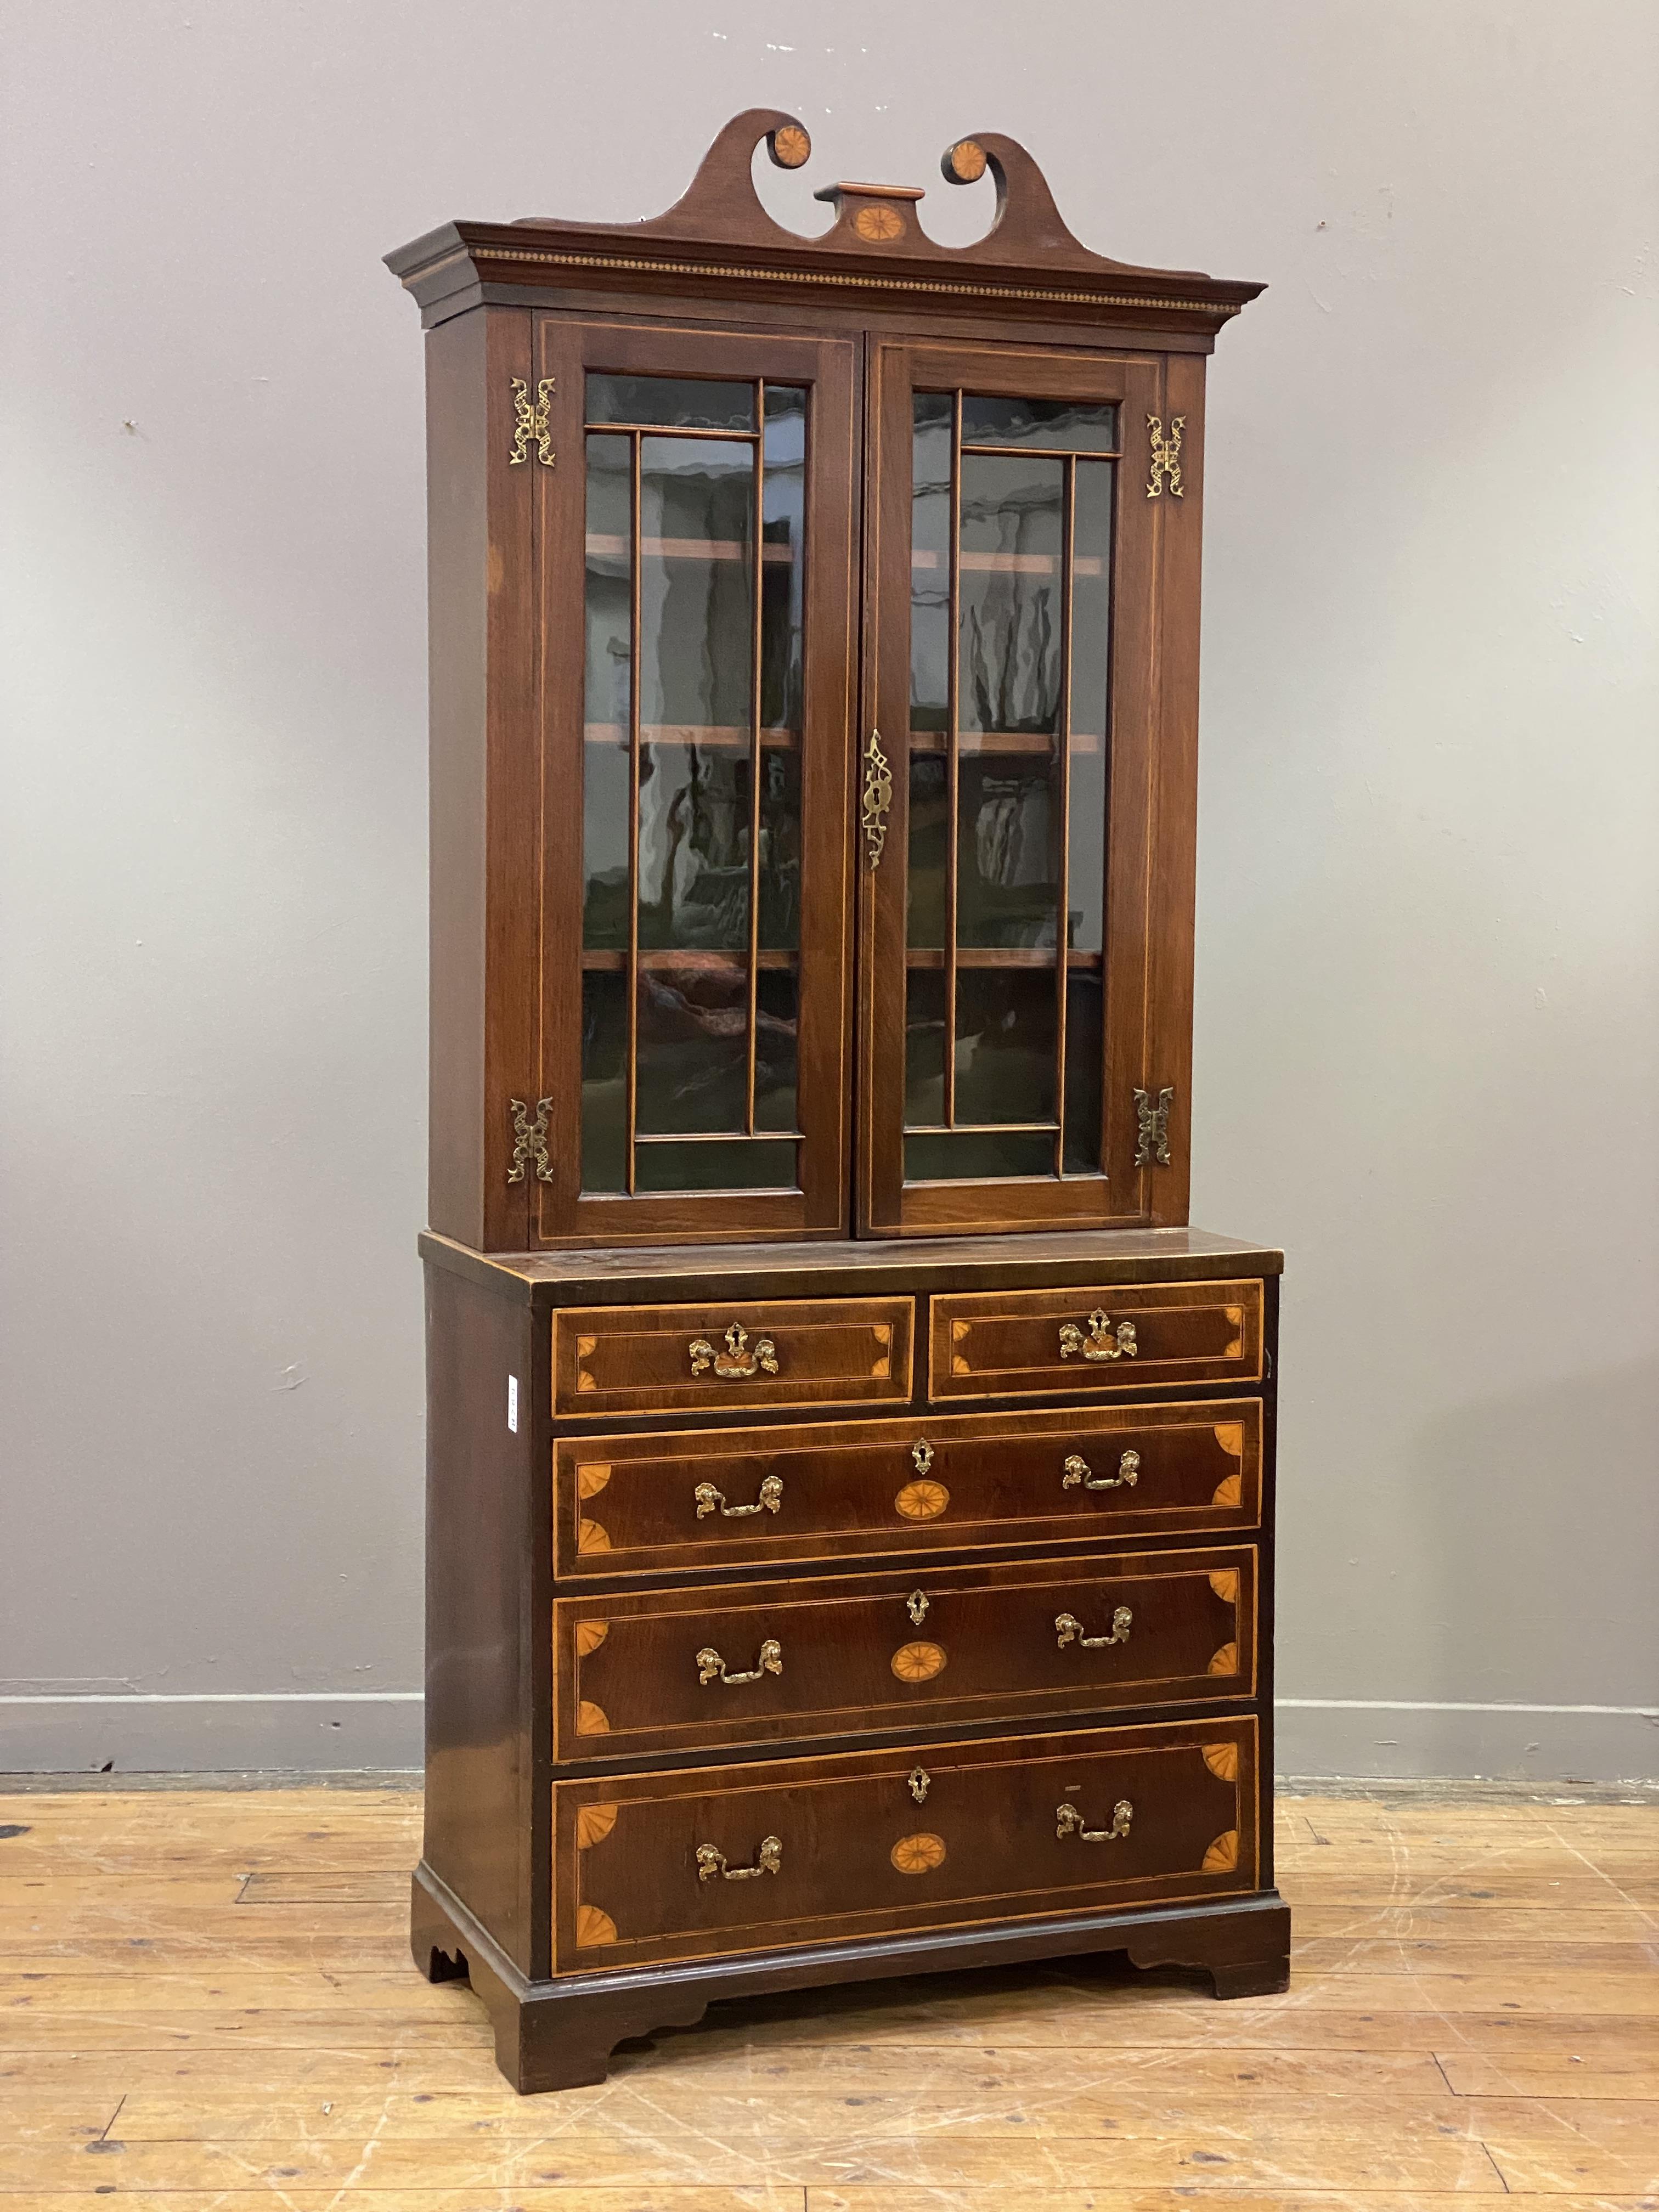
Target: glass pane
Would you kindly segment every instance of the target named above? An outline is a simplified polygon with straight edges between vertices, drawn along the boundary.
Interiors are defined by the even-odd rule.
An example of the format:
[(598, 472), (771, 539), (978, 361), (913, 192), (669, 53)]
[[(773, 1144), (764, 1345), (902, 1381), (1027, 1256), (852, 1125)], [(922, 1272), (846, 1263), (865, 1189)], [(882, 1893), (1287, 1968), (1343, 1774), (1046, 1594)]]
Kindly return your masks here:
[(962, 462), (958, 713), (962, 732), (980, 741), (964, 746), (957, 776), (957, 933), (962, 946), (1045, 945), (1056, 943), (1061, 808), (1059, 759), (1066, 464), (1057, 459), (966, 456)]
[(757, 979), (756, 1053), (756, 1125), (757, 1129), (793, 1131), (799, 1128), (797, 1096), (798, 1060), (798, 979), (793, 966), (787, 969), (762, 969)]
[(761, 718), (763, 727), (799, 734), (802, 725), (802, 666), (805, 419), (804, 388), (766, 386), (763, 446)]
[(1115, 405), (963, 395), (962, 436), (964, 444), (1012, 445), (1055, 451), (1114, 453), (1117, 447), (1117, 410)]
[(800, 758), (799, 751), (766, 746), (762, 753), (759, 854), (759, 946), (764, 950), (798, 950), (799, 943), (799, 896), (802, 808)]
[(1074, 480), (1068, 891), (1070, 942), (1074, 948), (1096, 951), (1103, 948), (1109, 779), (1110, 613), (1115, 466), (1098, 462), (1077, 464)]
[(586, 440), (585, 745), (583, 754), (584, 944), (590, 948), (625, 946), (628, 941), (629, 738), (631, 702), (631, 441), (626, 437), (593, 436)]
[(678, 965), (642, 963), (637, 983), (635, 1125), (640, 1133), (743, 1133), (746, 1114), (748, 988), (745, 964), (739, 960), (703, 961)]
[(1061, 568), (1065, 463), (1043, 456), (963, 456), (961, 466), (959, 672), (958, 726), (964, 732), (1058, 734), (1061, 669)]
[(944, 1078), (945, 978), (942, 969), (910, 969), (907, 978), (905, 1120), (907, 1126), (938, 1126), (945, 1121)]
[(625, 1150), (626, 976), (619, 969), (611, 972), (585, 971), (582, 977), (581, 1188), (586, 1192), (620, 1192), (625, 1188)]
[(1048, 947), (1056, 944), (1060, 820), (1058, 745), (1045, 740), (1043, 752), (1033, 759), (963, 756), (959, 762), (957, 939), (959, 947)]
[(911, 721), (913, 729), (943, 732), (949, 725), (951, 502), (953, 398), (950, 394), (916, 393), (913, 398), (913, 441), (911, 652)]
[(752, 577), (755, 450), (746, 445), (648, 437), (641, 439), (641, 745), (638, 884), (640, 941), (643, 946), (745, 946), (749, 928), (750, 760), (754, 624)]
[(761, 723), (776, 741), (762, 743), (759, 855), (759, 943), (763, 949), (798, 949), (799, 942), (799, 887), (802, 824), (801, 770), (805, 543), (805, 391), (801, 387), (767, 386), (765, 391), (763, 492), (761, 659)]
[[(1056, 1103), (1056, 975), (1052, 968), (1000, 968), (958, 969), (957, 982), (956, 1120), (962, 1123), (1045, 1121), (1054, 1119)], [(1050, 1139), (1046, 1171), (1052, 1172), (1054, 1146)]]
[(909, 797), (907, 943), (919, 948), (942, 948), (945, 941), (946, 859), (948, 811), (947, 762), (945, 754), (912, 751), (909, 765)]
[(794, 1189), (797, 1186), (797, 1146), (791, 1141), (735, 1139), (725, 1141), (652, 1143), (637, 1147), (636, 1191), (641, 1194), (705, 1190)]
[(904, 1178), (913, 1181), (1051, 1176), (1053, 1169), (1054, 1138), (1042, 1133), (986, 1133), (965, 1131), (906, 1135)]
[(1066, 1088), (1063, 1172), (1067, 1175), (1100, 1172), (1101, 1164), (1102, 1091), (1103, 1088), (1102, 978), (1098, 971), (1073, 971), (1068, 976), (1067, 994)]
[(589, 373), (586, 380), (586, 420), (591, 424), (622, 423), (748, 431), (755, 429), (755, 391), (753, 384), (646, 376), (625, 376)]

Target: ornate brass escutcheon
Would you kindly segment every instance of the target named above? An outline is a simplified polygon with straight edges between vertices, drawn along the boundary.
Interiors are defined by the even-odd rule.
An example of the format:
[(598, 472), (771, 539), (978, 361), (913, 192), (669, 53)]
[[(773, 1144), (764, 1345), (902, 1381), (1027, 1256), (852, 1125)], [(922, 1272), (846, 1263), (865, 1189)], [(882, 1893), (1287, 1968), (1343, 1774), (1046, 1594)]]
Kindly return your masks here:
[(861, 823), (866, 842), (866, 859), (872, 872), (880, 865), (887, 832), (887, 818), (893, 796), (894, 786), (890, 766), (880, 744), (878, 730), (872, 726), (866, 742), (861, 799)]
[(714, 1484), (706, 1481), (697, 1485), (693, 1492), (698, 1520), (719, 1512), (724, 1517), (744, 1517), (764, 1511), (775, 1515), (781, 1509), (784, 1489), (782, 1478), (770, 1474), (763, 1479), (755, 1504), (733, 1506), (727, 1504), (724, 1495)]
[(533, 1118), (525, 1101), (514, 1097), (509, 1100), (514, 1147), (506, 1179), (510, 1185), (525, 1182), (527, 1168), (533, 1164), (538, 1182), (552, 1183), (556, 1178), (550, 1162), (547, 1141), (549, 1118), (555, 1101), (550, 1096), (538, 1100)]
[(914, 1465), (920, 1474), (924, 1475), (927, 1474), (933, 1462), (934, 1454), (933, 1446), (925, 1440), (920, 1440), (913, 1446), (911, 1455)]
[(1167, 1128), (1175, 1094), (1173, 1086), (1161, 1087), (1154, 1102), (1144, 1088), (1134, 1089), (1133, 1103), (1137, 1119), (1137, 1146), (1133, 1164), (1138, 1168), (1172, 1164)]
[(782, 1847), (781, 1839), (774, 1834), (762, 1839), (754, 1866), (731, 1868), (722, 1852), (710, 1844), (698, 1844), (695, 1853), (699, 1881), (705, 1881), (718, 1878), (729, 1881), (750, 1879), (763, 1874), (778, 1875), (781, 1871)]
[(1117, 1323), (1115, 1330), (1106, 1311), (1097, 1309), (1089, 1316), (1084, 1327), (1069, 1322), (1061, 1323), (1059, 1331), (1060, 1357), (1064, 1359), (1079, 1353), (1089, 1362), (1114, 1361), (1122, 1357), (1135, 1358), (1138, 1352), (1135, 1324), (1127, 1321)]
[(514, 376), (509, 380), (515, 421), (508, 460), (512, 466), (528, 463), (531, 445), (533, 441), (540, 465), (550, 469), (556, 465), (556, 456), (551, 441), (550, 402), (556, 381), (551, 378), (538, 380), (535, 400), (531, 401), (527, 380)]
[(1120, 1799), (1115, 1806), (1109, 1828), (1091, 1831), (1087, 1828), (1083, 1816), (1075, 1806), (1067, 1802), (1056, 1808), (1056, 1837), (1062, 1841), (1073, 1834), (1085, 1843), (1101, 1843), (1127, 1837), (1130, 1832), (1133, 1814), (1132, 1802)]
[(929, 1609), (929, 1601), (924, 1592), (918, 1589), (912, 1592), (906, 1601), (906, 1607), (910, 1620), (914, 1626), (921, 1626)]
[(1112, 1490), (1121, 1486), (1133, 1486), (1138, 1483), (1140, 1463), (1139, 1454), (1130, 1449), (1121, 1455), (1117, 1473), (1114, 1475), (1096, 1476), (1084, 1458), (1073, 1453), (1063, 1461), (1062, 1488), (1082, 1486), (1090, 1491)]
[(1164, 432), (1161, 416), (1148, 414), (1146, 420), (1149, 436), (1149, 480), (1145, 495), (1149, 500), (1163, 496), (1164, 480), (1167, 478), (1169, 492), (1175, 499), (1183, 498), (1183, 492), (1180, 458), (1185, 416), (1172, 416), (1168, 436)]
[(908, 1778), (908, 1785), (910, 1794), (916, 1803), (921, 1804), (925, 1802), (931, 1783), (931, 1777), (923, 1767), (918, 1766), (912, 1770)]
[(729, 1674), (723, 1656), (711, 1647), (704, 1647), (695, 1655), (700, 1685), (706, 1687), (717, 1680), (727, 1686), (757, 1681), (768, 1673), (780, 1676), (783, 1671), (781, 1645), (775, 1638), (767, 1638), (761, 1644), (755, 1668), (741, 1674)]
[(1111, 1634), (1091, 1638), (1084, 1634), (1081, 1623), (1071, 1613), (1066, 1611), (1054, 1618), (1058, 1649), (1063, 1650), (1076, 1641), (1085, 1650), (1127, 1644), (1130, 1638), (1133, 1618), (1132, 1609), (1126, 1606), (1118, 1606), (1113, 1612)]
[(747, 1333), (740, 1324), (734, 1322), (725, 1333), (725, 1351), (718, 1353), (708, 1340), (696, 1339), (688, 1346), (692, 1376), (701, 1376), (712, 1366), (716, 1376), (724, 1380), (748, 1379), (761, 1370), (775, 1376), (780, 1370), (775, 1344), (769, 1337), (763, 1335), (757, 1340), (751, 1352), (748, 1348)]

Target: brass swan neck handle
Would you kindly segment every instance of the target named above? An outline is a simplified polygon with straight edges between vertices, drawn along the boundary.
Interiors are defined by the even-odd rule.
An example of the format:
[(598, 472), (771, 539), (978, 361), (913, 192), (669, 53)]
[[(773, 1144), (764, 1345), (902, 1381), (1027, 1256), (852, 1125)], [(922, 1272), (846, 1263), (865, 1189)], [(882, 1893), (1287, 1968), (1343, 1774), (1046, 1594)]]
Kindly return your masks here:
[(696, 1518), (700, 1520), (718, 1512), (723, 1517), (746, 1517), (763, 1511), (775, 1515), (781, 1509), (784, 1492), (783, 1480), (776, 1474), (769, 1474), (762, 1480), (755, 1504), (729, 1506), (722, 1492), (708, 1480), (696, 1485), (693, 1492)]
[(1095, 1637), (1085, 1635), (1081, 1622), (1068, 1611), (1055, 1616), (1054, 1626), (1058, 1649), (1063, 1650), (1074, 1642), (1085, 1650), (1126, 1644), (1129, 1641), (1133, 1620), (1133, 1610), (1127, 1606), (1119, 1606), (1113, 1612), (1111, 1633)]
[(733, 1674), (727, 1671), (726, 1662), (717, 1650), (707, 1646), (695, 1655), (700, 1686), (708, 1686), (718, 1680), (725, 1687), (760, 1680), (766, 1673), (780, 1676), (784, 1669), (781, 1642), (769, 1637), (760, 1646), (756, 1666), (746, 1672)]
[(1114, 1475), (1096, 1476), (1087, 1462), (1079, 1454), (1068, 1455), (1063, 1462), (1062, 1488), (1067, 1489), (1079, 1486), (1090, 1491), (1109, 1490), (1122, 1486), (1133, 1486), (1138, 1483), (1141, 1462), (1139, 1452), (1130, 1449), (1121, 1455), (1117, 1473)]
[(743, 1881), (766, 1874), (777, 1875), (781, 1871), (782, 1842), (775, 1835), (768, 1835), (759, 1844), (755, 1865), (732, 1868), (719, 1848), (708, 1844), (696, 1845), (695, 1856), (700, 1882), (718, 1878), (727, 1881)]
[(1079, 1810), (1067, 1801), (1056, 1808), (1056, 1836), (1060, 1841), (1075, 1835), (1082, 1843), (1091, 1844), (1109, 1842), (1127, 1837), (1130, 1833), (1133, 1814), (1133, 1805), (1127, 1799), (1116, 1802), (1109, 1827), (1090, 1831)]

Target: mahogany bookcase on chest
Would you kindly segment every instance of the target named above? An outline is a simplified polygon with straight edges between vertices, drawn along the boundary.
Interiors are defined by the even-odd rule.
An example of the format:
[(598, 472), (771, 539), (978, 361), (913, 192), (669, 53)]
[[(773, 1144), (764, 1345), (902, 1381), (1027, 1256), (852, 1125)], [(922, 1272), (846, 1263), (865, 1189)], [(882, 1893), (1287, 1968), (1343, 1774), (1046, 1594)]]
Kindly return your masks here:
[(837, 184), (821, 239), (774, 223), (754, 192), (754, 156), (799, 168), (811, 148), (794, 118), (754, 110), (723, 130), (679, 204), (639, 226), (453, 223), (391, 256), (428, 329), (433, 905), (426, 1832), (414, 1890), (414, 1955), (434, 1978), (466, 1974), (491, 2011), (503, 2070), (526, 2091), (599, 2081), (617, 2040), (696, 2020), (712, 1999), (793, 1986), (1099, 1950), (1206, 1969), (1221, 1996), (1284, 1987), (1290, 1934), (1271, 1863), (1271, 1597), (1278, 1253), (1187, 1227), (1203, 369), (1218, 330), (1261, 288), (1103, 260), (1070, 236), (1030, 156), (989, 133), (948, 149), (948, 182), (994, 181), (996, 220), (975, 245), (941, 249), (919, 227), (915, 188)]

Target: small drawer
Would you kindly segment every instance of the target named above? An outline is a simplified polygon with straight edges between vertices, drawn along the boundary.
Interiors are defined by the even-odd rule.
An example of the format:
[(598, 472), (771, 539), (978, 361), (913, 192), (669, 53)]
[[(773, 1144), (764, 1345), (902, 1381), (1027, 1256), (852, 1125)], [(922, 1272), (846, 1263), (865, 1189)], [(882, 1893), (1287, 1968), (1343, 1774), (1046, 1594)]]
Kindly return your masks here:
[(1135, 1407), (1113, 1406), (741, 1430), (708, 1429), (641, 1436), (561, 1437), (555, 1444), (555, 1577), (690, 1573), (735, 1565), (834, 1562), (850, 1556), (1064, 1542), (1081, 1538), (1153, 1534), (1178, 1538), (1255, 1528), (1261, 1519), (1261, 1406), (1259, 1398)]
[(1259, 1381), (1262, 1367), (1262, 1285), (1257, 1280), (1052, 1291), (968, 1293), (934, 1297), (931, 1316), (929, 1395), (934, 1401), (1019, 1395), (1066, 1395), (1205, 1382), (1242, 1383)]
[(1251, 1697), (1255, 1688), (1256, 1553), (1247, 1547), (925, 1570), (557, 1601), (555, 1607), (555, 1757), (564, 1761), (635, 1756), (890, 1729)]
[(948, 1929), (957, 1924), (1177, 1905), (1250, 1892), (1258, 1887), (1259, 1795), (1255, 1722), (1248, 1717), (899, 1747), (831, 1757), (584, 1779), (555, 1784), (556, 1972), (565, 1974)]
[(912, 1393), (913, 1305), (908, 1298), (560, 1310), (553, 1316), (552, 1359), (556, 1413), (561, 1417), (596, 1418), (638, 1413), (908, 1401)]

